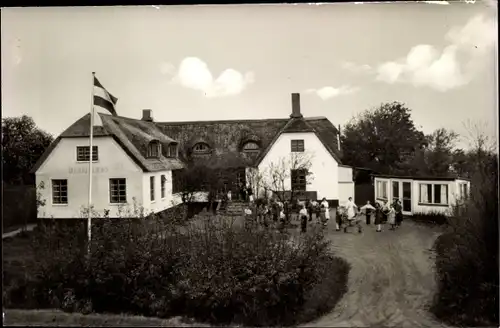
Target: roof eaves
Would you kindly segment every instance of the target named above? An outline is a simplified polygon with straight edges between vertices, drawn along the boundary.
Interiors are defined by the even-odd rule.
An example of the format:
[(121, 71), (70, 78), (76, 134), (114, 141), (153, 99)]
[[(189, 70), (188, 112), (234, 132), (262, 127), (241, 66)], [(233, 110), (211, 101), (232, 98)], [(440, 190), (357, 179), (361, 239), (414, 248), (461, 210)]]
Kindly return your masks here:
[(43, 164), (59, 143), (61, 139), (60, 135), (52, 142), (42, 155), (37, 161), (30, 171), (30, 173), (35, 174), (38, 170)]

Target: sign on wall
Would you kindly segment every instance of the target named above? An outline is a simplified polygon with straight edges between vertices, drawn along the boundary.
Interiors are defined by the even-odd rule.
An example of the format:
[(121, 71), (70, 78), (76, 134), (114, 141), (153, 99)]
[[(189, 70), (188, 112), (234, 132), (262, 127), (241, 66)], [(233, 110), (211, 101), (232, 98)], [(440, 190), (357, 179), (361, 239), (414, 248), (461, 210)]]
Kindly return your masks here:
[[(88, 167), (70, 167), (69, 170), (69, 174), (88, 174)], [(109, 172), (107, 167), (93, 167), (92, 170), (92, 174), (101, 174)]]

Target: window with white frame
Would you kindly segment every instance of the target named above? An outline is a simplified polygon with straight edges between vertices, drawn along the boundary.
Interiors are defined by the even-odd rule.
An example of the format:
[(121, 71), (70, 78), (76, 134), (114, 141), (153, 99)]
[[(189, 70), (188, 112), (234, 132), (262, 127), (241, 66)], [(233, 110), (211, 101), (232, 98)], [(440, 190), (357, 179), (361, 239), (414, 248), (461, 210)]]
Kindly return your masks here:
[(307, 171), (304, 169), (293, 169), (295, 170), (291, 170), (291, 186), (293, 191), (306, 191), (307, 181), (306, 179), (307, 175)]
[(169, 144), (167, 148), (167, 157), (171, 157), (173, 158), (177, 157), (177, 144)]
[(148, 144), (147, 155), (148, 158), (159, 158), (161, 153), (161, 145), (158, 140), (153, 140)]
[(419, 183), (419, 204), (438, 205), (448, 205), (448, 185), (440, 183)]
[(111, 178), (110, 180), (109, 178), (110, 198), (110, 203), (115, 204), (126, 203), (127, 201), (126, 186), (126, 179), (124, 178)]
[(155, 178), (156, 177), (152, 176), (150, 178), (150, 200), (153, 201), (155, 200)]
[(387, 200), (388, 196), (387, 195), (387, 181), (377, 181), (376, 189), (377, 193), (377, 199)]
[(68, 184), (66, 179), (53, 179), (52, 182), (52, 203), (55, 204), (68, 204)]
[(166, 177), (165, 175), (161, 175), (161, 197), (162, 199), (166, 197)]
[[(90, 159), (90, 146), (77, 146), (76, 149), (77, 157), (77, 161), (80, 162), (88, 162)], [(98, 161), (98, 146), (93, 146), (92, 149), (92, 155), (93, 161)]]
[(461, 200), (464, 200), (468, 198), (468, 184), (466, 183), (459, 183), (459, 195)]

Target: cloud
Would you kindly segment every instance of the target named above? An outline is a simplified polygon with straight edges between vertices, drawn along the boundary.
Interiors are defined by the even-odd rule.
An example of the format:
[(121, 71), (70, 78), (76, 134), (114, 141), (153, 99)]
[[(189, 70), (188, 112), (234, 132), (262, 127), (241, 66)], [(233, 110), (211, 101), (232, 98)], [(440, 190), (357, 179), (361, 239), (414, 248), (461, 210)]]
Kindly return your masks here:
[(447, 1), (423, 1), (424, 3), (431, 4), (445, 5), (449, 5), (449, 2)]
[(222, 97), (240, 94), (248, 85), (254, 82), (254, 76), (253, 72), (248, 72), (244, 74), (232, 68), (225, 69), (216, 79), (205, 62), (197, 57), (187, 57), (181, 62), (177, 71), (175, 71), (175, 66), (164, 63), (160, 68), (163, 74), (175, 74), (173, 81), (181, 86), (195, 90), (201, 91), (207, 97)]
[(352, 62), (345, 62), (342, 64), (342, 68), (354, 72), (367, 72), (371, 70), (372, 69), (370, 65), (365, 64), (363, 65), (359, 65)]
[(318, 96), (323, 100), (327, 100), (341, 95), (351, 94), (358, 91), (360, 89), (358, 88), (347, 86), (342, 86), (339, 88), (335, 88), (330, 86), (326, 86), (319, 89), (310, 89), (306, 90), (306, 93), (314, 93)]
[(377, 75), (376, 79), (390, 84), (399, 83), (409, 83), (415, 86), (426, 86), (442, 92), (465, 85), (471, 80), (483, 61), (483, 56), (491, 51), (496, 39), (496, 24), (494, 20), (480, 14), (471, 18), (464, 26), (452, 28), (445, 37), (448, 45), (441, 50), (431, 45), (421, 44), (412, 48), (405, 57), (394, 61), (390, 61), (380, 64), (376, 70)]

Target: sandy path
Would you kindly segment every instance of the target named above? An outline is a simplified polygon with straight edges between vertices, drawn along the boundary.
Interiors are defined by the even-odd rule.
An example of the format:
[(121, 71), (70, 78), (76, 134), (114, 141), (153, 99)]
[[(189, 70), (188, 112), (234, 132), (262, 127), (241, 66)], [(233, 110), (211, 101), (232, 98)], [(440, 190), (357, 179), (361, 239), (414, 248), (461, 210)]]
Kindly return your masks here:
[(442, 327), (446, 326), (435, 320), (427, 310), (436, 289), (436, 285), (434, 275), (432, 254), (429, 250), (440, 233), (439, 229), (435, 229), (419, 225), (405, 220), (402, 227), (396, 231), (390, 231), (386, 230), (376, 234), (374, 225), (368, 226), (363, 225), (364, 230), (362, 234), (358, 234), (352, 227), (350, 233), (336, 232), (331, 221), (328, 230), (328, 238), (333, 241), (336, 253), (348, 260), (352, 267), (349, 274), (348, 291), (337, 305), (333, 312), (304, 326), (313, 327), (356, 327), (379, 326), (416, 327)]

